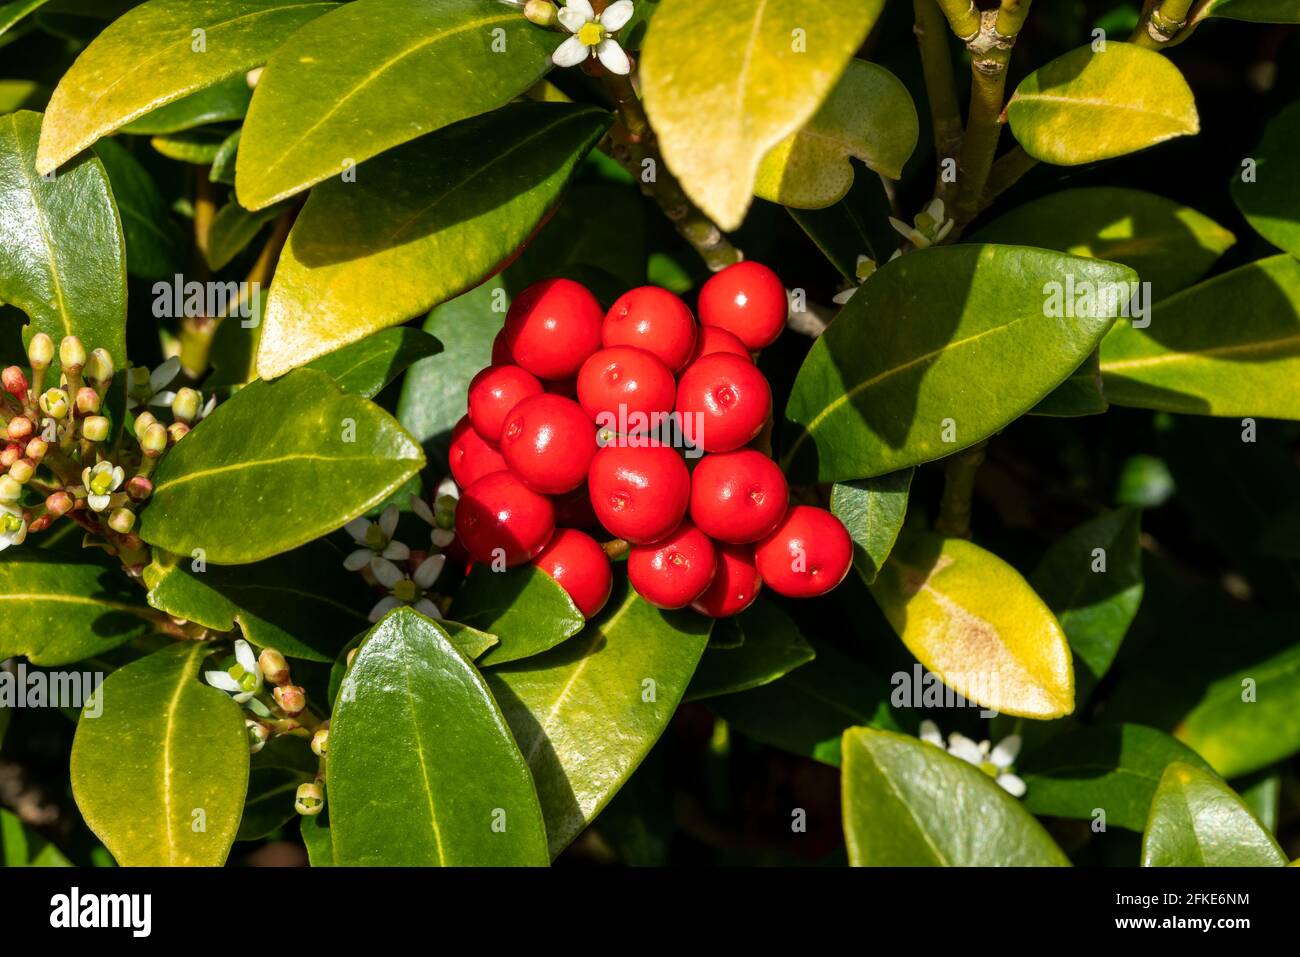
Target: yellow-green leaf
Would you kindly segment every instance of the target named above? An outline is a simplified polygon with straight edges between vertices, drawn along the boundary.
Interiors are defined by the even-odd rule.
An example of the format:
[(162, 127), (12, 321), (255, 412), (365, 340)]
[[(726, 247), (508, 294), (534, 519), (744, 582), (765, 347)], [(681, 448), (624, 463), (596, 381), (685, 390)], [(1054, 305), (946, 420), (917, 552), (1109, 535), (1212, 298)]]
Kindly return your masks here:
[(1219, 867), (1284, 866), (1288, 860), (1276, 842), (1238, 795), (1212, 772), (1176, 761), (1166, 768), (1154, 795), (1142, 845), (1142, 866)]
[(883, 0), (742, 0), (704, 5), (696, 0), (662, 0), (647, 30), (640, 69), (645, 106), (659, 137), (665, 161), (693, 200), (725, 230), (738, 228), (751, 201), (761, 161), (779, 143), (809, 122), (832, 90), (884, 7)]
[(1040, 719), (1057, 718), (1074, 710), (1074, 677), (1070, 649), (1057, 619), (1017, 571), (994, 555), (969, 542), (905, 529), (870, 589), (892, 627), (917, 659), (958, 693), (984, 707), (1003, 713)]
[(1076, 165), (1124, 155), (1175, 137), (1199, 133), (1199, 120), (1192, 92), (1176, 66), (1157, 52), (1129, 44), (1109, 42), (1101, 53), (1088, 46), (1077, 48), (1035, 71), (1021, 82), (1008, 104), (1007, 115), (1013, 133), (1030, 157), (1058, 165)]

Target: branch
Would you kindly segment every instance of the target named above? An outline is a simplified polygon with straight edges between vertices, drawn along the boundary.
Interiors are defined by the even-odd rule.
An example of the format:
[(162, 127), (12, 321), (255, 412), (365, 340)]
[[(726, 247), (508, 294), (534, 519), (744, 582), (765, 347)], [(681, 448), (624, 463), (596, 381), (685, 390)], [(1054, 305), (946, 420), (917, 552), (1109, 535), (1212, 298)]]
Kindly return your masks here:
[(1158, 50), (1175, 39), (1187, 24), (1189, 11), (1192, 5), (1192, 0), (1149, 0), (1145, 7), (1144, 12), (1129, 40), (1135, 44), (1150, 49)]
[(970, 520), (975, 477), (984, 459), (987, 439), (948, 458), (939, 516), (935, 523), (935, 531), (945, 537), (970, 539)]
[(948, 202), (952, 198), (948, 195), (953, 185), (942, 181), (942, 163), (945, 158), (956, 158), (962, 142), (962, 123), (945, 24), (936, 0), (913, 0), (915, 22), (913, 30), (918, 40), (933, 128), (936, 153), (941, 167), (936, 186), (936, 195)]
[(937, 0), (938, 5), (955, 35), (964, 42), (968, 43), (975, 39), (981, 29), (981, 14), (973, 0)]

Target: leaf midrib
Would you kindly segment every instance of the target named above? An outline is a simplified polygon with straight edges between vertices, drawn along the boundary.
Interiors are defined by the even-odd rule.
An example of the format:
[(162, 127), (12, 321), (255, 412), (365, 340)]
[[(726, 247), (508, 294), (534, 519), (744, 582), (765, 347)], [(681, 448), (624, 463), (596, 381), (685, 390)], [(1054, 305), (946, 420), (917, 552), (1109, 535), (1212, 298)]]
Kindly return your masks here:
[(1246, 343), (1207, 347), (1202, 349), (1171, 351), (1159, 355), (1107, 361), (1101, 361), (1100, 366), (1102, 372), (1148, 367), (1176, 362), (1191, 361), (1198, 359), (1213, 359), (1221, 356), (1262, 354), (1267, 356), (1289, 345), (1300, 346), (1300, 334), (1267, 340), (1258, 340)]
[(63, 325), (66, 337), (72, 335), (73, 331), (68, 311), (57, 260), (40, 196), (30, 172), (23, 158), (25, 152), (23, 148), (17, 121), (17, 113), (12, 113), (10, 117), (19, 167), (22, 171), (25, 185), (31, 198), (37, 224), (40, 230), (48, 261), (50, 274), (57, 303), (57, 313)]

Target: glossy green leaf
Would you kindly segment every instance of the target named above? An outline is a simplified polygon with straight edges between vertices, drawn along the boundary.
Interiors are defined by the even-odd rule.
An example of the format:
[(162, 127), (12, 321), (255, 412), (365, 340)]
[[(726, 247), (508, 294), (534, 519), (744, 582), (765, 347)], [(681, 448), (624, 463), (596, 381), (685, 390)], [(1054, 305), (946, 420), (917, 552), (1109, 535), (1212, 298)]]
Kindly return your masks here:
[(1108, 671), (1140, 606), (1143, 592), (1140, 539), (1140, 511), (1126, 508), (1107, 513), (1079, 526), (1053, 544), (1029, 578), (1029, 584), (1055, 614), (1065, 634), (1076, 661), (1076, 695), (1083, 700)]
[(221, 270), (254, 240), (266, 224), (282, 214), (281, 207), (272, 207), (256, 212), (246, 210), (232, 199), (219, 209), (213, 218), (208, 230), (206, 257), (209, 267), (215, 271)]
[(331, 833), (336, 860), (340, 865), (455, 866), (547, 865), (546, 833), (529, 769), (482, 677), (437, 624), (405, 607), (389, 614), (366, 637), (346, 680), (332, 716), (327, 780)]
[(819, 209), (832, 205), (847, 194), (855, 178), (851, 157), (860, 160), (870, 169), (892, 179), (900, 179), (904, 165), (917, 145), (919, 125), (915, 106), (904, 84), (884, 67), (866, 61), (852, 60), (832, 92), (811, 120), (797, 132), (781, 141), (761, 160), (754, 189), (756, 196), (794, 208)]
[(1074, 675), (1066, 637), (1053, 614), (1023, 578), (1001, 559), (970, 542), (904, 529), (870, 590), (892, 627), (917, 659), (951, 688), (979, 705), (1006, 714), (1042, 719), (1071, 714), (1075, 703)]
[(150, 145), (161, 155), (168, 159), (197, 166), (209, 166), (215, 161), (228, 134), (227, 129), (219, 127), (201, 127), (195, 129), (153, 136), (150, 140)]
[(1017, 762), (1016, 772), (1028, 785), (1023, 804), (1034, 815), (1097, 821), (1096, 810), (1105, 811), (1104, 824), (1139, 832), (1144, 829), (1153, 796), (1164, 771), (1173, 761), (1209, 770), (1209, 766), (1196, 753), (1161, 731), (1135, 724), (1084, 727), (1052, 739)]
[(86, 708), (78, 724), (71, 755), (71, 780), (74, 799), (89, 826), (122, 866), (218, 866), (224, 863), (239, 826), (249, 776), (249, 749), (242, 710), (229, 696), (200, 682), (199, 671), (211, 649), (202, 642), (178, 642), (114, 671), (95, 694), (103, 709), (97, 718)]
[(1198, 6), (1189, 19), (1189, 28), (1204, 17), (1211, 17), (1261, 23), (1300, 23), (1300, 8), (1291, 0), (1210, 0), (1206, 4)]
[(1266, 771), (1247, 778), (1238, 783), (1237, 788), (1239, 795), (1268, 831), (1275, 834), (1278, 827), (1280, 806), (1282, 794), (1282, 771)]
[[(268, 63), (260, 79), (245, 124), (237, 166), (237, 189), (241, 203), (254, 210), (285, 198), (401, 144), (455, 122), (499, 108), (532, 86), (550, 67), (550, 55), (560, 41), (559, 34), (538, 29), (522, 17), (521, 10), (487, 0), (361, 0), (347, 4), (296, 34)], [(363, 186), (374, 172), (358, 170), (356, 186)]]
[[(81, 157), (50, 181), (34, 173), (37, 138), (42, 115), (25, 111), (0, 117), (0, 300), (20, 308), (32, 320), (23, 333), (25, 343), (38, 331), (49, 334), (57, 344), (65, 335), (78, 334), (88, 350), (98, 347), (107, 348), (119, 368), (125, 367), (126, 277), (122, 228), (104, 167), (92, 153)], [(50, 381), (58, 381), (56, 367), (49, 373)]]
[(1142, 845), (1142, 866), (1220, 867), (1285, 866), (1288, 860), (1275, 841), (1237, 794), (1212, 773), (1187, 764), (1173, 763), (1165, 770), (1153, 799)]
[(603, 613), (592, 621), (580, 636), (540, 656), (488, 671), (485, 676), (531, 768), (545, 818), (551, 856), (557, 855), (590, 823), (636, 768), (665, 729), (688, 685), (708, 639), (710, 620), (689, 611), (665, 613), (643, 601), (620, 579), (616, 579), (614, 594)]
[(5, 626), (0, 631), (0, 661), (20, 654), (35, 664), (56, 665), (79, 661), (154, 632), (154, 614), (144, 601), (144, 592), (118, 568), (96, 557), (96, 553), (83, 553), (68, 557), (60, 553), (23, 547), (0, 560), (0, 616)]
[(170, 278), (183, 269), (185, 241), (181, 228), (172, 215), (152, 176), (127, 149), (113, 139), (103, 139), (96, 144), (94, 150), (108, 176), (121, 220), (128, 274), (143, 279)]
[(1200, 279), (1223, 253), (1236, 242), (1233, 234), (1196, 210), (1151, 192), (1119, 187), (1087, 187), (1050, 193), (1005, 213), (970, 237), (971, 242), (1011, 243), (1058, 250), (1073, 255), (1107, 260), (1131, 267), (1143, 282), (1150, 282), (1155, 299), (1172, 294)]
[(337, 866), (329, 823), (328, 805), (321, 814), (314, 816), (305, 816), (300, 818), (300, 833), (308, 855), (310, 867), (328, 867)]
[(257, 561), (290, 550), (337, 528), (380, 503), (425, 465), (421, 449), (386, 412), (363, 398), (343, 393), (325, 373), (302, 369), (272, 383), (256, 381), (220, 405), (162, 459), (154, 474), (154, 493), (142, 514), (138, 532), (146, 542), (184, 556), (201, 547), (209, 564), (239, 564)]
[(1113, 404), (1196, 414), (1236, 417), (1247, 416), (1300, 419), (1300, 300), (1300, 262), (1284, 254), (1249, 264), (1207, 280), (1157, 304), (1147, 328), (1136, 328), (1130, 322), (1119, 322), (1101, 345), (1101, 366), (1106, 394)]
[(233, 186), (235, 182), (235, 167), (239, 143), (242, 131), (242, 126), (226, 136), (214, 157), (208, 174), (211, 181)]
[(905, 469), (875, 478), (837, 484), (832, 488), (830, 504), (831, 510), (845, 526), (854, 542), (854, 567), (867, 585), (872, 583), (893, 547), (906, 515), (913, 469)]
[(1078, 165), (1128, 154), (1173, 138), (1199, 133), (1199, 120), (1193, 95), (1177, 66), (1158, 52), (1129, 44), (1108, 41), (1104, 52), (1095, 52), (1091, 46), (1079, 47), (1041, 67), (1021, 81), (1005, 109), (1013, 135), (1032, 158), (1058, 165)]
[(263, 768), (252, 770), (249, 777), (247, 797), (235, 840), (244, 841), (257, 840), (266, 837), (296, 817), (295, 803), (297, 788), (313, 779), (313, 775), (282, 768)]
[[(610, 123), (609, 113), (592, 107), (526, 102), (470, 120), (394, 150), (368, 163), (356, 183), (330, 182), (314, 190), (291, 232), (272, 287), (258, 359), (259, 371), (265, 378), (415, 316), (479, 283), (522, 245), (555, 202), (581, 157), (593, 147)], [(241, 156), (249, 149), (246, 131)]]
[(946, 753), (943, 749), (903, 734), (853, 727), (843, 738), (842, 800), (845, 836), (851, 866), (1069, 866), (1068, 859), (1039, 823), (1015, 800), (979, 769)]
[(501, 643), (486, 654), (480, 663), (486, 665), (499, 664), (539, 654), (575, 635), (584, 628), (585, 620), (565, 591), (549, 575), (530, 564), (497, 572), (487, 565), (477, 563), (457, 594), (449, 615), (456, 620), (497, 637)]
[[(802, 427), (787, 444), (782, 462), (797, 475), (826, 482), (882, 475), (948, 455), (984, 439), (1029, 410), (1083, 362), (1129, 299), (1129, 283), (1137, 278), (1127, 267), (1020, 246), (961, 245), (920, 250), (882, 266), (857, 292), (811, 349), (796, 378), (785, 416)], [(1075, 289), (1094, 291), (1090, 302), (1064, 299), (1067, 276)]]
[(11, 2), (0, 4), (0, 34), (3, 34), (24, 18), (45, 4), (49, 0), (11, 0)]
[[(499, 642), (496, 636), (482, 632), (464, 624), (440, 618), (438, 624), (458, 649), (471, 661), (475, 661)], [(350, 669), (348, 659), (365, 638), (368, 632), (363, 632), (347, 643), (340, 651), (331, 666), (328, 687), (328, 700), (334, 702)]]
[[(20, 818), (8, 810), (0, 809), (0, 865), (7, 868), (22, 867), (71, 867), (71, 863), (60, 850), (22, 822)], [(0, 6), (0, 17), (5, 13)]]
[[(302, 0), (150, 0), (117, 19), (90, 44), (62, 78), (51, 99), (42, 131), (36, 170), (43, 174), (57, 167), (100, 138), (151, 111), (262, 64), (284, 39), (305, 23), (335, 8), (337, 4)], [(204, 53), (195, 49), (201, 43)]]
[(244, 637), (259, 648), (272, 647), (290, 657), (329, 663), (352, 637), (367, 627), (367, 614), (374, 600), (371, 592), (358, 575), (343, 568), (344, 553), (326, 542), (315, 542), (276, 557), (246, 565), (197, 567), (193, 558), (155, 553), (154, 562), (144, 571), (150, 605), (174, 617), (185, 619), (222, 632), (239, 625)]
[(750, 204), (762, 158), (811, 120), (832, 91), (883, 9), (884, 0), (823, 0), (815, 5), (796, 0), (735, 0), (726, 4), (701, 4), (693, 0), (663, 0), (648, 27), (639, 72), (646, 109), (658, 136), (666, 162), (693, 200), (725, 231), (739, 227)]
[(1262, 141), (1248, 156), (1254, 161), (1253, 173), (1248, 182), (1244, 168), (1233, 177), (1230, 188), (1234, 201), (1253, 228), (1272, 244), (1296, 257), (1300, 257), (1300, 186), (1295, 175), (1295, 158), (1300, 152), (1300, 101), (1285, 109), (1269, 123)]
[(434, 337), (420, 330), (403, 326), (378, 332), (364, 339), (312, 361), (308, 366), (328, 374), (346, 392), (372, 398), (412, 364), (442, 351), (442, 344)]
[(800, 631), (798, 625), (779, 605), (761, 595), (752, 606), (732, 620), (743, 636), (743, 642), (736, 648), (717, 648), (710, 646), (705, 652), (686, 692), (686, 700), (695, 700), (745, 691), (768, 684), (814, 660), (815, 652)]
[(206, 124), (240, 120), (244, 117), (253, 93), (244, 75), (238, 74), (185, 97), (157, 108), (120, 128), (123, 133), (146, 135), (169, 134), (189, 130)]
[(1079, 367), (1063, 382), (1033, 407), (1028, 414), (1038, 416), (1071, 418), (1089, 415), (1098, 415), (1108, 410), (1109, 404), (1105, 396), (1100, 371), (1099, 351), (1094, 349)]

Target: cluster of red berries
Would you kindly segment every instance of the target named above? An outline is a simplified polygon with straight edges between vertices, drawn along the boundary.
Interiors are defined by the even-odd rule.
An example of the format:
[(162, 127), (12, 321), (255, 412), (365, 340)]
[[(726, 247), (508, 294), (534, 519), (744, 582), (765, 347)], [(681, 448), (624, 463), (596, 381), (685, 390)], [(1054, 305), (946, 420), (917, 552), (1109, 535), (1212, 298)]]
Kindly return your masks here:
[[(613, 578), (605, 549), (583, 529), (602, 529), (628, 543), (628, 580), (644, 599), (664, 609), (691, 606), (712, 618), (734, 615), (751, 605), (763, 583), (784, 596), (809, 597), (825, 593), (842, 581), (852, 561), (852, 542), (840, 521), (825, 509), (790, 504), (786, 478), (768, 455), (749, 447), (772, 418), (772, 391), (752, 356), (779, 336), (788, 311), (784, 285), (769, 268), (746, 261), (718, 273), (704, 285), (699, 298), (699, 326), (687, 304), (667, 290), (647, 285), (625, 293), (606, 314), (588, 289), (568, 279), (551, 279), (532, 285), (515, 300), (493, 348), (492, 365), (477, 374), (468, 388), (468, 413), (451, 433), (450, 468), (462, 491), (456, 513), (456, 535), (473, 560), (512, 566), (532, 560), (563, 586), (586, 617), (593, 617), (608, 600)], [(686, 455), (659, 436), (667, 422), (692, 445)]]

